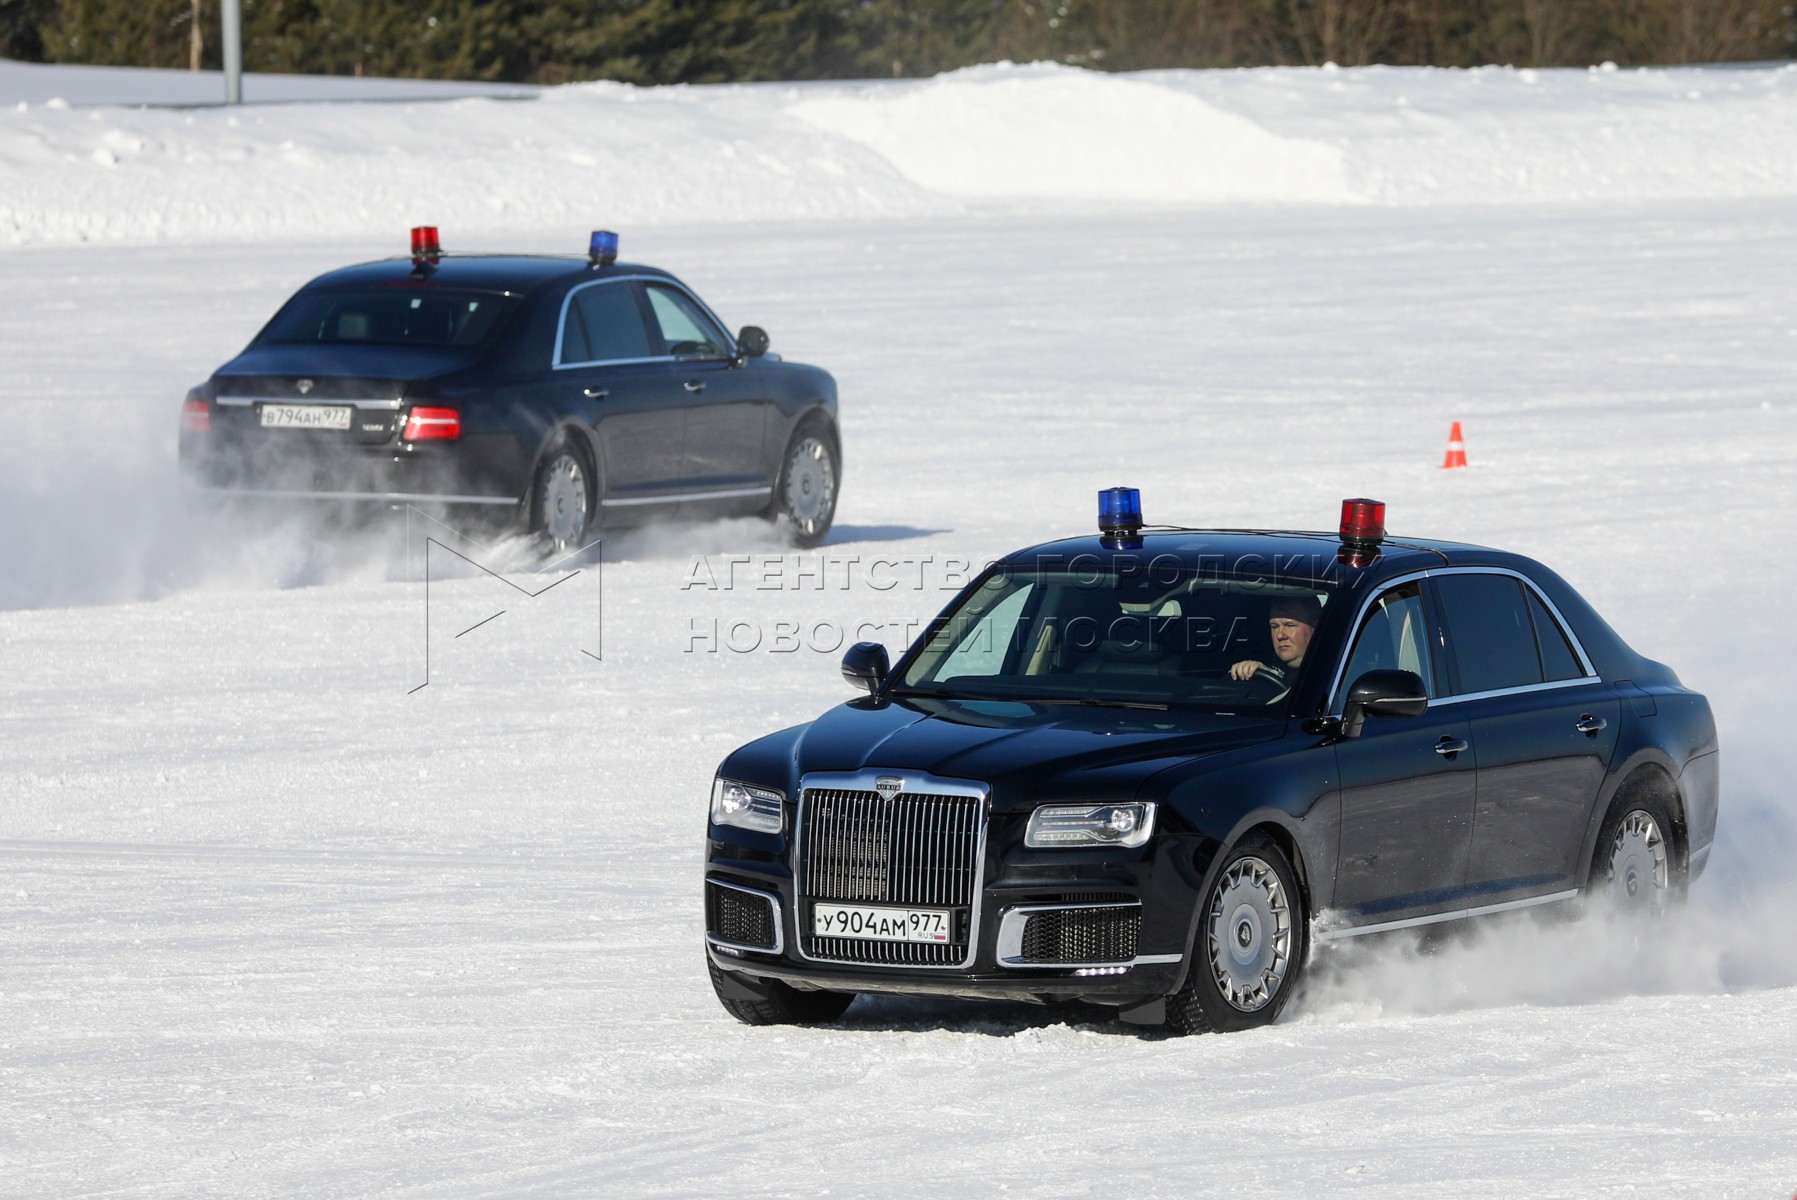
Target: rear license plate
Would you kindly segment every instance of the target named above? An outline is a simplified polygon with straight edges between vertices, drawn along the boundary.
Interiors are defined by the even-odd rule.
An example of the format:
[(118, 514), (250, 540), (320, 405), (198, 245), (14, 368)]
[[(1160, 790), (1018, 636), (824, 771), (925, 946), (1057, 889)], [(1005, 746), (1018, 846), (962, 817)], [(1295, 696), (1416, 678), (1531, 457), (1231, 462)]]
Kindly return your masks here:
[(354, 408), (347, 406), (264, 404), (260, 410), (260, 425), (265, 428), (336, 430), (349, 430)]
[(905, 942), (948, 943), (951, 939), (953, 910), (857, 906), (817, 903), (813, 907), (814, 935)]

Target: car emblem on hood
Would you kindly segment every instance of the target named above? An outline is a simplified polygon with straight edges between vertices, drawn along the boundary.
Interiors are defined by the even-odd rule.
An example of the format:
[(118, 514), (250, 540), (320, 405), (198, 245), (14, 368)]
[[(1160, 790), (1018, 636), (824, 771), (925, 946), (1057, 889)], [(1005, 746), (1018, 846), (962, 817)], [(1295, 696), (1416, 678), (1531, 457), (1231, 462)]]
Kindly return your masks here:
[(883, 800), (890, 801), (902, 792), (904, 785), (903, 778), (883, 776), (876, 778), (875, 789)]
[(296, 383), (296, 388), (301, 395), (307, 395), (312, 389), (315, 382), (311, 379), (299, 379)]

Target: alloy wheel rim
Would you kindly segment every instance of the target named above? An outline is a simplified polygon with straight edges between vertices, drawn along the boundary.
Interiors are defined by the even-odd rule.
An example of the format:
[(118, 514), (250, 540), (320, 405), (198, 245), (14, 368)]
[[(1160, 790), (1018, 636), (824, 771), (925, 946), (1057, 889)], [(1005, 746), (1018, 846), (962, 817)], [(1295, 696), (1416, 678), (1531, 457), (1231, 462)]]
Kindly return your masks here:
[(786, 465), (783, 493), (783, 505), (788, 515), (800, 532), (808, 536), (816, 533), (832, 511), (834, 499), (834, 473), (828, 449), (819, 437), (808, 436), (795, 445)]
[(1224, 1000), (1241, 1012), (1255, 1012), (1265, 1008), (1279, 995), (1290, 964), (1293, 930), (1291, 909), (1284, 885), (1269, 863), (1255, 856), (1246, 856), (1232, 864), (1214, 890), (1208, 925), (1209, 958), (1214, 979)]
[(1611, 847), (1608, 862), (1608, 897), (1615, 907), (1626, 912), (1651, 912), (1664, 908), (1670, 881), (1668, 855), (1664, 836), (1654, 817), (1643, 810), (1632, 810), (1623, 818)]
[(588, 516), (588, 493), (583, 467), (573, 455), (564, 453), (554, 459), (544, 473), (541, 501), (545, 533), (559, 550), (573, 547), (585, 533)]

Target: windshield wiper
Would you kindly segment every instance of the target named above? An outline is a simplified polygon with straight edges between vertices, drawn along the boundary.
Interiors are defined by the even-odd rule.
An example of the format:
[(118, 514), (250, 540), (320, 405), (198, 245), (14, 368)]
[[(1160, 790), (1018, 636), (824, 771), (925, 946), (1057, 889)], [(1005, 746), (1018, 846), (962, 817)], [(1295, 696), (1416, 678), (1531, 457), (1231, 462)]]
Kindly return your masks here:
[(1027, 704), (1144, 709), (1160, 711), (1166, 711), (1170, 705), (1160, 702), (1066, 696), (1006, 696), (1001, 699), (1013, 702)]
[(982, 701), (997, 700), (1002, 698), (937, 688), (923, 688), (906, 685), (896, 685), (888, 689), (887, 694), (893, 696), (909, 696), (927, 698)]

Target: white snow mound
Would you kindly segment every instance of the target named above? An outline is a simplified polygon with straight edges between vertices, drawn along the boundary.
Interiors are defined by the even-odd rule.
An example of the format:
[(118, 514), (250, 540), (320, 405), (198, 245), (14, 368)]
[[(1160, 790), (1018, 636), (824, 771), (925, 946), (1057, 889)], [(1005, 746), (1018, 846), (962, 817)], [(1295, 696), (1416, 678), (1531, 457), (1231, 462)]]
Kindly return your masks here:
[(1348, 186), (1340, 148), (1279, 134), (1190, 94), (1133, 78), (1039, 65), (1022, 69), (1001, 65), (953, 73), (915, 86), (873, 85), (799, 103), (789, 111), (817, 127), (874, 148), (910, 179), (928, 190), (952, 196), (1139, 201), (1170, 204), (1260, 200), (1347, 202), (1358, 199)]

